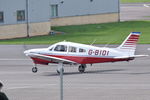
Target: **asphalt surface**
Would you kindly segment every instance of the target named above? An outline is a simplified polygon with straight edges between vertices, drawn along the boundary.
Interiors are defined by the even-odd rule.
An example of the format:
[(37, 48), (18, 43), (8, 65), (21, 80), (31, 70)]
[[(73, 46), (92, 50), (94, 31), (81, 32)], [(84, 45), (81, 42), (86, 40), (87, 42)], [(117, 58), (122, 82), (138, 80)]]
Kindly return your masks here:
[(150, 20), (150, 3), (139, 3), (135, 4), (121, 4), (120, 7), (120, 20), (123, 21), (138, 20)]
[[(150, 73), (150, 57), (143, 57), (130, 62), (121, 62), (111, 63), (95, 64), (92, 66), (88, 65), (85, 74), (80, 74), (77, 69), (77, 66), (68, 66), (70, 65), (65, 66), (64, 83), (64, 100), (149, 100), (150, 96), (150, 79), (149, 81)], [(52, 65), (46, 66), (38, 65), (39, 71), (35, 74), (30, 71), (33, 66), (32, 61), (27, 58), (23, 53), (24, 49), (22, 45), (0, 45), (0, 80), (3, 81), (4, 85), (3, 91), (6, 93), (10, 100), (59, 100), (59, 75), (56, 73), (57, 65)], [(150, 47), (150, 45), (138, 45), (136, 54), (149, 54), (150, 56), (150, 51), (146, 50)], [(31, 45), (25, 47), (28, 48), (47, 47), (47, 45)], [(117, 47), (112, 45), (109, 47)]]

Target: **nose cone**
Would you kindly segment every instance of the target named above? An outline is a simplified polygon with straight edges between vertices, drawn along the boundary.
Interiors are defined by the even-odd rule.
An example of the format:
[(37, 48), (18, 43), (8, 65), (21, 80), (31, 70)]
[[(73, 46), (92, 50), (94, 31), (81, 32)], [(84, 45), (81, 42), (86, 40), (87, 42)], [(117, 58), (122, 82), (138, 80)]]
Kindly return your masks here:
[(32, 56), (33, 54), (37, 54), (38, 52), (38, 50), (36, 49), (31, 49), (24, 51), (24, 54), (27, 56)]
[(24, 51), (24, 53), (26, 56), (30, 56), (30, 57), (35, 55), (36, 54), (42, 54), (40, 53), (44, 52), (45, 49), (31, 49)]
[(29, 55), (30, 51), (31, 50), (27, 50), (23, 52), (25, 53), (24, 54), (27, 56)]

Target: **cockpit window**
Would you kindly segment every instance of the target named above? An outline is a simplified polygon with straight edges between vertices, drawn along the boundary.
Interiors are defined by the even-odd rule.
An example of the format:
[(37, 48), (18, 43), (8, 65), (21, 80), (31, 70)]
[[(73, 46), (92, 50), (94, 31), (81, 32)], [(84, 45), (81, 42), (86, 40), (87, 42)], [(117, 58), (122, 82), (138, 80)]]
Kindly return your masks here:
[(77, 50), (77, 48), (72, 46), (69, 46), (69, 52), (76, 52)]
[(86, 52), (86, 50), (81, 48), (79, 48), (79, 52), (82, 53), (82, 52)]
[(57, 45), (54, 50), (55, 51), (66, 52), (67, 50), (67, 46), (65, 45)]

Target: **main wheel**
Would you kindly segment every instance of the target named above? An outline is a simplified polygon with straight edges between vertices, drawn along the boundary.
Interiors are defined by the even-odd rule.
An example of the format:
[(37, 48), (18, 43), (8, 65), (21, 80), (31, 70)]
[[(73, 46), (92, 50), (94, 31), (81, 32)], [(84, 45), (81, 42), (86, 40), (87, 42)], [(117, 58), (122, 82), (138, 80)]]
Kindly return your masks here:
[(37, 67), (33, 67), (32, 70), (33, 73), (35, 73), (39, 70), (38, 69)]
[(78, 68), (79, 72), (84, 73), (85, 71), (86, 65), (81, 64)]

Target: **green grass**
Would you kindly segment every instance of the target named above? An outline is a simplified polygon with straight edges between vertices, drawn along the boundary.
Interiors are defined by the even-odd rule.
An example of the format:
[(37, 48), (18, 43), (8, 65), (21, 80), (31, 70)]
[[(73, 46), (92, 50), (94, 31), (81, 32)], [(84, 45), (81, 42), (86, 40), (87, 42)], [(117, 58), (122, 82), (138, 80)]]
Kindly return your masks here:
[(51, 44), (65, 40), (68, 41), (76, 42), (81, 43), (89, 44), (96, 40), (95, 44), (118, 44), (122, 42), (126, 37), (129, 33), (135, 31), (142, 32), (139, 43), (144, 44), (150, 44), (150, 21), (130, 21), (128, 22), (122, 22), (99, 24), (85, 25), (67, 26), (56, 27), (52, 27), (53, 30), (62, 31), (60, 32), (65, 32), (65, 34), (43, 36), (38, 36), (34, 37), (17, 39), (5, 40), (0, 40), (0, 44)]
[(150, 0), (121, 0), (121, 3), (141, 3), (150, 2)]

